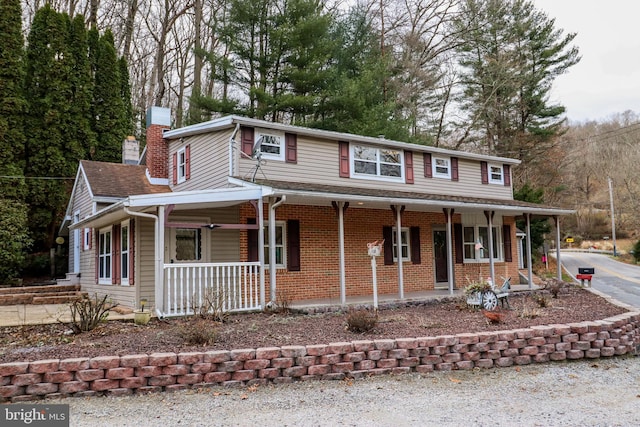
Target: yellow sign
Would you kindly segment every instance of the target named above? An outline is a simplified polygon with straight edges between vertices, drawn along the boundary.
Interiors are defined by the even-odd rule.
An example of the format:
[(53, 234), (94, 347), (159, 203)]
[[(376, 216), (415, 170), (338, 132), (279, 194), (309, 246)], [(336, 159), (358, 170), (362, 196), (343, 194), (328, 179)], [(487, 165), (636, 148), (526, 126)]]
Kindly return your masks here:
[(569, 243), (574, 243), (574, 238), (570, 237), (568, 237), (567, 239), (566, 237), (566, 242)]

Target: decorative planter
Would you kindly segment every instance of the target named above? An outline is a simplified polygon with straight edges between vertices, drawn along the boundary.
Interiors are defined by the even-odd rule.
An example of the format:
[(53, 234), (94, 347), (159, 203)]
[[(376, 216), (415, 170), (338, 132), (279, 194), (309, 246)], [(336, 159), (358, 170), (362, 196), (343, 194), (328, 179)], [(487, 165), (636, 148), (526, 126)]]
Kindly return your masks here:
[(145, 325), (149, 323), (151, 316), (151, 311), (134, 311), (134, 323), (137, 325)]

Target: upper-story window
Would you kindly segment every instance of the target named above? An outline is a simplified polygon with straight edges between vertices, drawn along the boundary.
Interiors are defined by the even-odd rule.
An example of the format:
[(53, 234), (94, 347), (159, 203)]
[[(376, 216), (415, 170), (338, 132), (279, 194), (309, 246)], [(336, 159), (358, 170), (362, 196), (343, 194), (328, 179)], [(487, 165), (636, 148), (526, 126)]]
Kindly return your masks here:
[(180, 183), (184, 182), (186, 179), (186, 151), (184, 147), (177, 152), (177, 182)]
[(255, 138), (255, 149), (261, 153), (262, 158), (283, 161), (285, 160), (285, 142), (284, 134), (274, 131), (268, 130), (270, 131), (256, 129)]
[(450, 158), (446, 157), (440, 157), (432, 156), (433, 170), (433, 176), (442, 178), (451, 179), (451, 163)]
[(501, 165), (497, 165), (489, 164), (489, 182), (493, 184), (497, 184), (504, 185), (504, 175), (503, 166)]
[(352, 176), (356, 177), (377, 178), (388, 180), (403, 180), (403, 157), (401, 151), (387, 148), (377, 148), (352, 144), (351, 146), (352, 154)]

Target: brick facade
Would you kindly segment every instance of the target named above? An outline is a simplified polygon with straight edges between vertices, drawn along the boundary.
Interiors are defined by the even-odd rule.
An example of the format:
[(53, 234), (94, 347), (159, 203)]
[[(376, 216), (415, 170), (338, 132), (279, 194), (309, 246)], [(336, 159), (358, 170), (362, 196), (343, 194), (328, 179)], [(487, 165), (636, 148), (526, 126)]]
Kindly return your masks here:
[(170, 128), (167, 126), (152, 124), (146, 129), (146, 165), (152, 178), (159, 178), (168, 179), (169, 175), (168, 170), (169, 165), (168, 158), (168, 143), (163, 137), (163, 131)]
[[(327, 299), (340, 300), (340, 290), (338, 232), (338, 221), (337, 214), (333, 207), (289, 205), (285, 204), (276, 209), (276, 221), (295, 219), (300, 221), (301, 270), (296, 272), (277, 269), (277, 294), (293, 301), (312, 299)], [(345, 276), (347, 296), (372, 295), (372, 278), (371, 259), (367, 253), (367, 243), (382, 239), (383, 226), (395, 226), (395, 214), (390, 210), (377, 210), (357, 208), (348, 208), (344, 216), (345, 250)], [(443, 213), (405, 211), (402, 216), (402, 227), (420, 227), (421, 263), (403, 262), (404, 292), (411, 292), (434, 290), (435, 274), (433, 244), (433, 227), (444, 228), (447, 219)], [(385, 265), (381, 255), (376, 260), (378, 294), (398, 294), (398, 264)], [(470, 280), (490, 276), (489, 263), (454, 264), (455, 286), (460, 289), (467, 285), (467, 276)], [(513, 262), (495, 262), (495, 274), (500, 285), (500, 276), (518, 278), (518, 271), (516, 251), (515, 222), (512, 217), (504, 217), (504, 223), (510, 225)], [(239, 222), (244, 223), (255, 216), (255, 209), (249, 204), (241, 206)], [(241, 233), (241, 258), (247, 260), (247, 244), (246, 233)], [(266, 294), (269, 295), (269, 272), (265, 269)], [(265, 225), (268, 225), (268, 208), (265, 204)], [(454, 215), (454, 222), (460, 222), (460, 215)]]
[(83, 397), (97, 395), (130, 395), (211, 386), (238, 386), (311, 380), (329, 380), (414, 372), (425, 374), (435, 371), (466, 370), (477, 368), (493, 368), (581, 359), (589, 359), (636, 354), (640, 339), (640, 312), (631, 312), (603, 320), (562, 325), (538, 326), (519, 330), (460, 334), (447, 336), (369, 340), (300, 346), (290, 346), (195, 353), (164, 353), (95, 358), (6, 363), (0, 365), (0, 402), (20, 402), (69, 396)]

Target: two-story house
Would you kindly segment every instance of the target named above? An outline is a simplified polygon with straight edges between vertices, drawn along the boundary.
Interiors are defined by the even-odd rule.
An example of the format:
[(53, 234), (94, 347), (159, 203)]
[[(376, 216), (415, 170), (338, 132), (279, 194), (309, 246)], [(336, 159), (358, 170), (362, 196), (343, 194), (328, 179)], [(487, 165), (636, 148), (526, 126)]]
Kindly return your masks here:
[(376, 264), (378, 292), (404, 298), (408, 293), (443, 288), (452, 290), (466, 286), (466, 278), (491, 277), (518, 277), (515, 218), (554, 217), (559, 241), (559, 217), (572, 211), (513, 200), (511, 171), (519, 162), (513, 159), (481, 155), (370, 137), (292, 126), (235, 116), (230, 116), (178, 129), (170, 129), (170, 110), (153, 106), (148, 113), (147, 145), (138, 165), (81, 161), (62, 230), (69, 230), (70, 257), (69, 268), (86, 292), (111, 295), (119, 303), (135, 308), (143, 298), (161, 317), (188, 313), (200, 306), (207, 291), (221, 296), (227, 310), (263, 309), (269, 301), (326, 299), (344, 305), (348, 296), (372, 295), (372, 271), (368, 243), (384, 242)]

